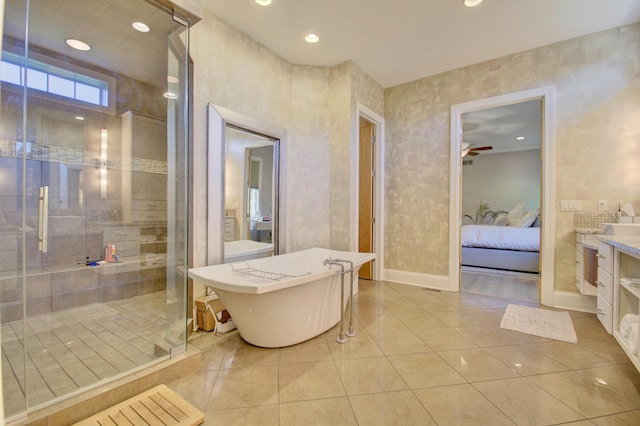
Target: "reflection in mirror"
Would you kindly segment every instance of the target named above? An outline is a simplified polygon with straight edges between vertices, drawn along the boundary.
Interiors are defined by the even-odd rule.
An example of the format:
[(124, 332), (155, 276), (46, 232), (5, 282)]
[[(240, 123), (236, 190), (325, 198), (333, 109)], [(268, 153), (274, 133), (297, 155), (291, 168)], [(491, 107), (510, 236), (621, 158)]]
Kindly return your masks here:
[(277, 240), (277, 212), (278, 140), (229, 125), (225, 129), (225, 190), (224, 194), (225, 204), (225, 234), (224, 257), (226, 263), (234, 262), (273, 255), (276, 250), (274, 244)]

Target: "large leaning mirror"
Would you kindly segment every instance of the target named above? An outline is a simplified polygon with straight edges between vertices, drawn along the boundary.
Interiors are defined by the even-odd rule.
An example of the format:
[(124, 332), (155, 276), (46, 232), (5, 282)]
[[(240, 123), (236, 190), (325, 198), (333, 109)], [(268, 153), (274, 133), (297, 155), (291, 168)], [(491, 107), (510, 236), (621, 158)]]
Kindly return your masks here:
[(225, 230), (224, 259), (225, 263), (234, 262), (273, 255), (275, 251), (277, 224), (277, 178), (279, 140), (227, 124), (225, 128), (225, 187), (224, 196)]
[(207, 247), (207, 264), (230, 263), (279, 254), (285, 250), (283, 224), (286, 220), (281, 212), (287, 211), (281, 204), (279, 193), (285, 189), (281, 187), (280, 170), (281, 159), (286, 158), (286, 130), (278, 126), (255, 119), (213, 104), (208, 104), (208, 179), (207, 198), (208, 202), (207, 217), (208, 228)]

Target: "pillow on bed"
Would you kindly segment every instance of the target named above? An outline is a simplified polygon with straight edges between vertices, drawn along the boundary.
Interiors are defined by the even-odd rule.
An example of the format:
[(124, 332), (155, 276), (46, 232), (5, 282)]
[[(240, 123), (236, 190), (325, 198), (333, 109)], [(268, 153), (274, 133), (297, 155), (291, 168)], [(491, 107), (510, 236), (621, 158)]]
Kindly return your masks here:
[(508, 214), (499, 214), (495, 219), (495, 223), (493, 223), (497, 226), (509, 226), (510, 223), (509, 218), (507, 215)]
[(512, 226), (517, 226), (518, 221), (521, 219), (524, 214), (524, 204), (519, 204), (514, 208), (510, 211), (508, 213), (509, 225)]
[(516, 226), (521, 228), (525, 228), (530, 227), (535, 221), (537, 217), (537, 212), (535, 211), (530, 211), (524, 215), (517, 223)]

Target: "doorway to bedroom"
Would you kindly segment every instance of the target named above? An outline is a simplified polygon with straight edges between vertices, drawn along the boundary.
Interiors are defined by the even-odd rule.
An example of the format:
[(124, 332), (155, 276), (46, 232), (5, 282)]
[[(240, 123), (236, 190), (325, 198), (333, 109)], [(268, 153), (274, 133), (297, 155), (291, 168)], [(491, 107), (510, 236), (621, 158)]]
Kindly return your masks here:
[[(554, 87), (547, 86), (451, 106), (450, 220), (449, 237), (449, 281), (451, 290), (473, 291), (527, 300), (552, 306), (554, 297), (553, 278), (554, 274), (553, 207), (554, 144), (553, 131)], [(463, 217), (466, 223), (477, 226), (488, 226), (492, 220), (494, 229), (509, 228), (496, 226), (496, 220), (500, 223), (521, 226), (537, 237), (539, 248), (537, 254), (532, 254), (536, 249), (517, 246), (499, 250), (490, 264), (479, 265), (480, 260), (487, 258), (483, 252), (478, 252), (476, 258), (463, 257), (462, 243)], [(501, 186), (500, 194), (489, 195), (476, 188), (470, 188), (473, 196), (464, 196), (465, 187), (463, 178), (481, 170), (485, 161), (495, 171), (527, 168), (527, 185), (520, 177), (520, 182), (503, 177), (497, 181), (474, 179), (475, 184)], [(527, 127), (519, 117), (518, 109), (533, 111), (529, 120), (539, 128), (538, 147), (520, 151), (535, 151), (527, 154), (528, 160), (513, 158), (522, 155), (514, 148), (501, 154), (503, 158), (497, 157), (501, 149), (497, 137), (508, 136), (521, 144), (537, 137), (517, 134), (518, 130), (523, 131)], [(508, 286), (518, 279), (530, 279), (529, 292), (519, 293)], [(538, 182), (538, 190), (524, 198), (525, 186), (533, 187)], [(494, 133), (491, 140), (483, 140), (481, 133)], [(467, 272), (473, 272), (475, 281), (467, 282)], [(517, 194), (518, 198), (505, 198), (508, 192)], [(485, 269), (470, 271), (469, 267)]]
[(529, 302), (537, 302), (539, 298), (539, 280), (541, 177), (541, 110), (542, 98), (462, 113), (461, 234), (461, 256), (460, 289), (467, 292), (501, 297)]

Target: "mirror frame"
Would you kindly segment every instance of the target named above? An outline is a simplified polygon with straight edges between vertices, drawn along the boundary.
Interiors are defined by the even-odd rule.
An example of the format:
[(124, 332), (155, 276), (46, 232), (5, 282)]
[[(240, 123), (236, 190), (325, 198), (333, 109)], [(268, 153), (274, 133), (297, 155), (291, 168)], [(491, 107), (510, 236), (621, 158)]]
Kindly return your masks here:
[(207, 239), (207, 265), (224, 264), (225, 204), (225, 191), (226, 129), (227, 125), (268, 137), (275, 140), (274, 147), (274, 186), (273, 233), (274, 255), (286, 252), (285, 247), (286, 238), (283, 223), (286, 223), (285, 217), (284, 198), (279, 195), (285, 192), (283, 175), (285, 171), (280, 167), (286, 157), (286, 130), (278, 126), (258, 120), (216, 105), (208, 103), (208, 180)]

